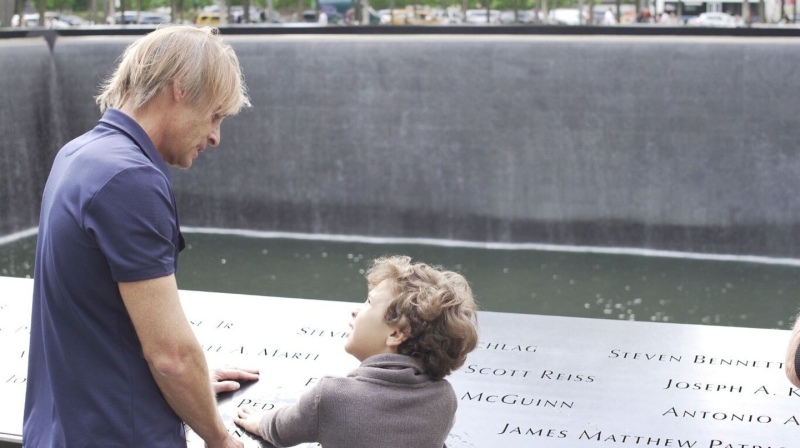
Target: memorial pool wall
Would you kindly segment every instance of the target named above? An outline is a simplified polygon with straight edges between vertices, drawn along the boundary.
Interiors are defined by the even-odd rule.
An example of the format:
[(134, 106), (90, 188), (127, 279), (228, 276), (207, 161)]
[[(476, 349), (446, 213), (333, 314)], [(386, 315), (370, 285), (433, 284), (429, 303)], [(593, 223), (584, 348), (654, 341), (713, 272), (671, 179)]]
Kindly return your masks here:
[[(790, 38), (696, 37), (408, 35), (404, 36), (241, 35), (226, 37), (239, 56), (254, 107), (223, 122), (221, 147), (205, 152), (189, 171), (173, 171), (183, 226), (269, 231), (633, 248), (793, 258), (800, 258), (800, 173), (797, 81), (800, 64), (800, 40)], [(44, 38), (0, 39), (0, 168), (1, 238), (36, 227), (41, 194), (52, 159), (60, 146), (92, 127), (101, 114), (92, 99), (132, 36), (59, 36), (51, 48)]]

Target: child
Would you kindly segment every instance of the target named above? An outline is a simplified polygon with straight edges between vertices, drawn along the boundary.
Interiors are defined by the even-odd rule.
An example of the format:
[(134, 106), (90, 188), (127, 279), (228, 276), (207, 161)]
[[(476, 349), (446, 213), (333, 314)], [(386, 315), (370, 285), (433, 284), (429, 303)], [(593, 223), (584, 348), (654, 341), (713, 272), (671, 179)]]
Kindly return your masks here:
[(457, 400), (451, 385), (443, 378), (464, 363), (467, 355), (477, 345), (476, 307), (470, 287), (462, 275), (418, 263), (412, 264), (410, 257), (396, 256), (376, 259), (367, 273), (369, 293), (365, 304), (352, 312), (351, 330), (344, 349), (362, 363), (346, 377), (324, 377), (293, 405), (261, 414), (250, 408), (240, 408), (235, 423), (281, 448), (305, 442), (319, 442), (325, 448), (367, 448), (390, 447), (441, 448), (454, 422)]

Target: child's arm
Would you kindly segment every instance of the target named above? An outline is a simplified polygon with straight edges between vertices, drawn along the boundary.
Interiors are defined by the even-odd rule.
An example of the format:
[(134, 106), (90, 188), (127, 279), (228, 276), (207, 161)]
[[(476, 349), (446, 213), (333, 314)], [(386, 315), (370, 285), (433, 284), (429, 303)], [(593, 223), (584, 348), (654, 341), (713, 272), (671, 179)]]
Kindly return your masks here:
[(314, 388), (303, 393), (296, 403), (285, 407), (260, 413), (250, 408), (240, 408), (238, 412), (238, 418), (234, 419), (235, 423), (248, 431), (258, 435), (276, 447), (290, 447), (301, 443), (318, 441), (318, 413), (319, 387), (322, 382), (322, 379)]

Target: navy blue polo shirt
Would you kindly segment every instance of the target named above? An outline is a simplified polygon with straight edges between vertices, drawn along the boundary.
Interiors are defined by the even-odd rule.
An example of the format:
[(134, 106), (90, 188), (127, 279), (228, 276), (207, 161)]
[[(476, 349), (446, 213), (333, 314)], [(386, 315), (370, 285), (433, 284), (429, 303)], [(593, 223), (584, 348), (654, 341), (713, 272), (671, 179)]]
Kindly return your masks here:
[(118, 110), (108, 110), (94, 129), (67, 144), (57, 154), (43, 194), (35, 262), (33, 304), (26, 399), (24, 413), (23, 445), (27, 448), (52, 447), (84, 447), (169, 448), (186, 446), (182, 423), (163, 398), (143, 356), (141, 345), (119, 292), (118, 283), (162, 277), (176, 272), (178, 253), (183, 246), (168, 167), (143, 129), (132, 119)]

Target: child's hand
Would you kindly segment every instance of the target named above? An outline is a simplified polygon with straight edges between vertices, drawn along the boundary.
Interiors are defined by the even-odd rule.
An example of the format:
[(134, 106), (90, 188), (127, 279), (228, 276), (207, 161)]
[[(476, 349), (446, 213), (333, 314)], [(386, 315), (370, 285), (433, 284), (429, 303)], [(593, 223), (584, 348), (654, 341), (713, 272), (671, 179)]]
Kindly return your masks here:
[(262, 413), (257, 411), (253, 408), (249, 407), (242, 407), (238, 409), (238, 418), (233, 419), (235, 423), (254, 435), (260, 436), (260, 430), (259, 430)]

